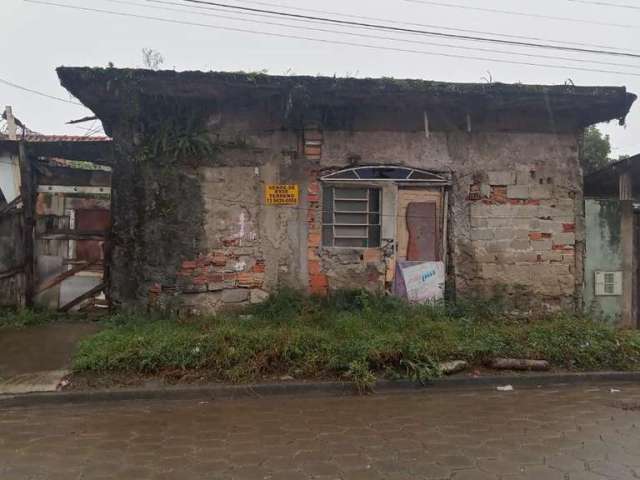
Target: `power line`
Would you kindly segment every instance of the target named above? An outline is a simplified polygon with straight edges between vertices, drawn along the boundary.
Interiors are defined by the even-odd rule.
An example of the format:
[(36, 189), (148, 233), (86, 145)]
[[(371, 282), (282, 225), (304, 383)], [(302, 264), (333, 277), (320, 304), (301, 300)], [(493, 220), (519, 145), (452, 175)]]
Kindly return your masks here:
[[(260, 20), (254, 20), (224, 15), (197, 12), (198, 14), (212, 17), (244, 22), (257, 23), (263, 25), (270, 25), (295, 29), (302, 29), (306, 31), (313, 31), (381, 40), (387, 40), (422, 45), (435, 46), (456, 49), (469, 50), (518, 56), (530, 58), (538, 58), (568, 61), (580, 63), (595, 64), (640, 69), (640, 65), (633, 65), (609, 62), (604, 62), (593, 60), (577, 59), (575, 58), (533, 54), (503, 50), (499, 50), (477, 47), (455, 45), (451, 44), (428, 42), (376, 35), (372, 35), (304, 26)], [(113, 3), (150, 8), (155, 8), (175, 12), (192, 13), (181, 9), (162, 7), (157, 7), (150, 5), (140, 4), (125, 0), (105, 0)], [(173, 2), (161, 0), (147, 0), (145, 1), (165, 5), (172, 5), (190, 8), (189, 6)], [(265, 16), (266, 15), (249, 13), (249, 15)], [(204, 8), (210, 10), (218, 11), (218, 9)], [(266, 16), (268, 19), (273, 17)]]
[(552, 16), (548, 15), (538, 14), (508, 10), (480, 7), (473, 7), (468, 5), (454, 4), (428, 0), (401, 0), (408, 3), (420, 4), (450, 8), (476, 11), (526, 17), (548, 20), (564, 21), (569, 22), (584, 24), (613, 27), (631, 29), (640, 29), (640, 25), (611, 23), (592, 20), (580, 19), (569, 17)]
[(0, 83), (28, 92), (50, 99), (75, 105), (83, 106), (81, 103), (59, 97), (42, 92), (22, 86), (4, 79), (0, 78)]
[(615, 50), (624, 50), (634, 52), (640, 52), (640, 50), (632, 50), (608, 45), (580, 42), (565, 41), (528, 36), (508, 34), (467, 29), (420, 23), (416, 23), (382, 18), (351, 14), (341, 12), (299, 7), (252, 0), (235, 0), (236, 3), (247, 3), (257, 5), (281, 8), (285, 8), (289, 10), (324, 14), (325, 15), (336, 15), (349, 18), (378, 21), (385, 22), (396, 25), (414, 26), (426, 28), (433, 28), (450, 31), (486, 35), (493, 35), (501, 37), (518, 39), (523, 40), (529, 40), (555, 43), (560, 44), (591, 47)]
[(183, 2), (204, 5), (209, 5), (236, 10), (259, 13), (265, 13), (284, 17), (320, 21), (334, 24), (378, 29), (388, 31), (452, 38), (459, 40), (469, 40), (528, 47), (544, 48), (551, 49), (584, 53), (608, 55), (621, 56), (625, 56), (635, 58), (640, 58), (640, 55), (623, 52), (619, 52), (608, 50), (601, 50), (535, 43), (507, 40), (492, 38), (453, 34), (433, 31), (389, 26), (389, 25), (360, 22), (324, 17), (298, 14), (274, 10), (246, 7), (205, 0), (182, 0)]
[(640, 7), (626, 4), (620, 4), (608, 2), (601, 1), (581, 0), (567, 0), (570, 2), (596, 5), (609, 7), (629, 9), (640, 10)]
[(193, 26), (244, 33), (280, 38), (302, 40), (322, 43), (357, 47), (383, 51), (393, 51), (407, 53), (414, 53), (432, 56), (440, 56), (450, 58), (501, 63), (558, 69), (612, 74), (626, 76), (640, 77), (640, 74), (620, 71), (547, 64), (500, 59), (489, 57), (478, 57), (420, 50), (408, 49), (343, 41), (326, 39), (252, 30), (234, 27), (230, 27), (151, 16), (71, 5), (39, 0), (23, 0), (27, 3), (46, 5), (75, 10), (92, 12), (132, 18), (151, 20), (166, 23)]
[(434, 28), (456, 32), (470, 33), (482, 35), (493, 35), (506, 38), (515, 38), (521, 40), (532, 40), (538, 42), (549, 42), (561, 45), (570, 45), (623, 51), (640, 53), (640, 50), (635, 50), (596, 43), (574, 42), (522, 35), (516, 35), (504, 33), (489, 32), (480, 30), (474, 30), (421, 23), (408, 22), (377, 17), (371, 17), (327, 10), (320, 10), (313, 8), (296, 7), (289, 5), (248, 0), (233, 0), (237, 3), (246, 3), (270, 7), (284, 8), (301, 12), (319, 13), (325, 15), (336, 15), (349, 18), (354, 18), (362, 20), (371, 20), (381, 22), (386, 22), (395, 25), (406, 25), (415, 27), (430, 28)]

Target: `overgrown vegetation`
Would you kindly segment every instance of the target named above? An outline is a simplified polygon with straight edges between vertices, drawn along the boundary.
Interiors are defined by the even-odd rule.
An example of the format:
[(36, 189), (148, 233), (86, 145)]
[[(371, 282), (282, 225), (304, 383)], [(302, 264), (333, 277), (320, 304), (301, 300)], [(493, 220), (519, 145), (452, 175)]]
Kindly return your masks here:
[(39, 308), (35, 309), (15, 308), (10, 308), (0, 308), (0, 329), (5, 328), (19, 328), (40, 325), (63, 320), (68, 317), (66, 314), (58, 313), (54, 311)]
[(450, 305), (426, 306), (408, 305), (395, 298), (377, 296), (362, 292), (339, 292), (326, 299), (308, 297), (293, 291), (282, 291), (264, 303), (233, 314), (182, 319), (160, 314), (151, 315), (122, 312), (110, 318), (110, 327), (82, 343), (75, 358), (74, 368), (77, 372), (151, 374), (180, 370), (206, 372), (207, 378), (228, 382), (246, 382), (286, 375), (296, 378), (334, 379), (340, 378), (352, 381), (362, 392), (371, 389), (377, 378), (408, 378), (421, 383), (439, 375), (439, 362), (454, 359), (468, 360), (472, 365), (481, 365), (487, 360), (498, 356), (549, 360), (554, 367), (578, 370), (616, 369), (623, 370), (640, 368), (640, 333), (633, 331), (617, 331), (604, 323), (581, 316), (559, 313), (520, 317), (508, 313), (498, 299), (484, 301), (475, 299)]

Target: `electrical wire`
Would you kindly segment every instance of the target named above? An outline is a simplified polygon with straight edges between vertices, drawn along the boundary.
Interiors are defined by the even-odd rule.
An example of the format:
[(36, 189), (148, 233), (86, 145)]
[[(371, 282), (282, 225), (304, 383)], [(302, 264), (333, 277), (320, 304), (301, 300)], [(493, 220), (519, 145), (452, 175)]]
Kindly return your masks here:
[(420, 23), (416, 23), (383, 18), (351, 14), (342, 12), (323, 10), (286, 5), (254, 0), (233, 0), (237, 3), (243, 3), (280, 8), (285, 8), (289, 10), (317, 13), (328, 15), (336, 15), (349, 18), (378, 21), (384, 22), (397, 25), (414, 26), (459, 32), (494, 36), (524, 40), (532, 40), (538, 42), (548, 42), (560, 44), (591, 47), (615, 50), (624, 50), (632, 52), (640, 52), (640, 50), (634, 50), (608, 45), (552, 39), (537, 37), (484, 31)]
[(429, 5), (450, 8), (501, 14), (549, 20), (563, 21), (584, 24), (603, 26), (631, 29), (640, 29), (640, 25), (628, 24), (621, 24), (574, 18), (572, 17), (566, 17), (554, 16), (509, 10), (498, 9), (482, 7), (476, 7), (467, 5), (455, 4), (429, 0), (400, 0), (408, 3)]
[[(295, 29), (302, 29), (306, 31), (313, 31), (358, 37), (399, 42), (422, 45), (443, 47), (447, 48), (477, 51), (503, 54), (531, 58), (538, 58), (567, 61), (573, 62), (640, 69), (640, 65), (631, 65), (627, 64), (574, 58), (534, 54), (467, 46), (420, 41), (384, 36), (325, 29), (260, 20), (254, 20), (224, 15), (220, 15), (208, 13), (197, 12), (197, 14), (212, 17), (244, 22), (257, 23), (263, 25), (270, 25)], [(137, 3), (125, 0), (103, 0), (113, 3), (150, 8), (155, 8), (168, 11), (177, 12), (192, 13), (192, 12), (174, 8), (162, 7)], [(147, 0), (145, 1), (159, 4), (181, 6), (189, 8), (189, 6), (179, 3), (162, 0)], [(264, 16), (261, 14), (249, 14), (253, 15)], [(210, 9), (217, 11), (217, 9)]]
[(64, 4), (41, 0), (23, 0), (27, 3), (45, 5), (81, 11), (107, 14), (117, 16), (150, 20), (166, 23), (200, 27), (207, 28), (280, 38), (310, 41), (319, 43), (358, 47), (375, 50), (400, 52), (469, 60), (501, 63), (548, 68), (563, 70), (584, 71), (588, 72), (605, 73), (624, 76), (640, 77), (640, 74), (628, 72), (561, 65), (556, 65), (500, 59), (489, 57), (480, 57), (411, 49), (375, 45), (294, 35), (260, 31), (194, 22), (123, 12)]
[(58, 101), (80, 106), (85, 106), (81, 104), (81, 103), (52, 95), (36, 90), (28, 88), (18, 84), (14, 83), (0, 77), (0, 83), (4, 84), (8, 86), (28, 92), (47, 98)]
[(214, 6), (236, 10), (259, 13), (265, 13), (284, 17), (320, 21), (335, 24), (351, 26), (364, 27), (396, 32), (435, 36), (441, 37), (452, 38), (459, 40), (471, 40), (525, 47), (546, 48), (567, 51), (596, 54), (622, 56), (626, 56), (634, 58), (640, 58), (640, 55), (622, 52), (571, 47), (497, 39), (492, 38), (453, 34), (424, 30), (396, 27), (386, 25), (351, 21), (325, 17), (298, 14), (274, 10), (261, 9), (234, 5), (206, 0), (182, 0), (183, 2), (188, 3)]
[(627, 9), (640, 10), (640, 7), (626, 4), (620, 4), (609, 2), (600, 1), (582, 0), (568, 0), (569, 2), (594, 5), (610, 7)]

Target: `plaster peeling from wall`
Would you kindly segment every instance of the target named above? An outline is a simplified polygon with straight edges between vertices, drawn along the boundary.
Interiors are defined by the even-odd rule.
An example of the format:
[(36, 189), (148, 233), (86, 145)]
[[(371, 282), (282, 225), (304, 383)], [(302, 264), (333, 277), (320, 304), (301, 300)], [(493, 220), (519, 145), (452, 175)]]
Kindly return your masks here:
[(245, 238), (247, 218), (245, 212), (241, 212), (239, 217), (238, 226), (239, 224), (239, 229), (238, 233), (232, 234), (229, 239), (236, 240), (241, 240)]

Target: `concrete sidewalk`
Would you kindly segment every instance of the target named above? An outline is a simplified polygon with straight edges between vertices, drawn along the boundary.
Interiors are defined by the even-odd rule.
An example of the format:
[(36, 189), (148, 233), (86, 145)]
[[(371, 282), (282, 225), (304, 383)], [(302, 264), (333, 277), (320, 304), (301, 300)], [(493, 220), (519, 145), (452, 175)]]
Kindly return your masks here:
[(100, 328), (99, 324), (87, 323), (58, 323), (31, 327), (4, 329), (0, 329), (0, 394), (11, 394), (50, 391), (55, 391), (61, 379), (68, 374), (74, 349), (79, 341), (97, 332)]

